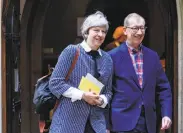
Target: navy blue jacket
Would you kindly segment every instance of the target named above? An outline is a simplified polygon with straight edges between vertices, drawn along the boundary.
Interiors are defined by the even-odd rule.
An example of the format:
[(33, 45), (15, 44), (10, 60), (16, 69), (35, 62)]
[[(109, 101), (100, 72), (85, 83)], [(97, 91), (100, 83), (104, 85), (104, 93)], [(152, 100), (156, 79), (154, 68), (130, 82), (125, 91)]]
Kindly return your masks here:
[(135, 72), (129, 52), (125, 42), (118, 47), (114, 49), (109, 52), (112, 58), (114, 66), (113, 88), (114, 94), (111, 103), (111, 117), (110, 115), (112, 126), (112, 131), (125, 131), (132, 130), (136, 126), (141, 110), (141, 106), (144, 105), (145, 109), (145, 116), (147, 125), (148, 133), (156, 133), (156, 113), (155, 96), (157, 92), (160, 104), (161, 104), (162, 116), (167, 116), (171, 119), (172, 111), (172, 95), (170, 86), (166, 76), (160, 63), (157, 53), (142, 45), (143, 59), (143, 85), (142, 90), (139, 84), (137, 76)]

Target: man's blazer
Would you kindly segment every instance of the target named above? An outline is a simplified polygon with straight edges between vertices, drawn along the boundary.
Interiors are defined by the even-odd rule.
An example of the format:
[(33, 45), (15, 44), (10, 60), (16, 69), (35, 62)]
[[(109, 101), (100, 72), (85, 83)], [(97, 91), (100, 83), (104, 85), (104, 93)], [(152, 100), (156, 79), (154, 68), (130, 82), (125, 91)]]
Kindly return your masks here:
[(132, 130), (136, 125), (140, 115), (142, 104), (145, 108), (145, 115), (147, 127), (149, 133), (156, 133), (156, 114), (155, 95), (157, 94), (159, 99), (158, 99), (161, 105), (162, 117), (167, 116), (171, 118), (172, 112), (172, 98), (171, 89), (167, 78), (160, 63), (157, 53), (142, 45), (143, 59), (143, 88), (140, 87), (136, 73), (132, 63), (132, 60), (128, 51), (128, 48), (125, 42), (118, 47), (108, 52), (112, 58), (114, 67), (113, 88), (114, 93), (113, 98), (111, 102), (111, 115), (112, 131), (125, 131)]

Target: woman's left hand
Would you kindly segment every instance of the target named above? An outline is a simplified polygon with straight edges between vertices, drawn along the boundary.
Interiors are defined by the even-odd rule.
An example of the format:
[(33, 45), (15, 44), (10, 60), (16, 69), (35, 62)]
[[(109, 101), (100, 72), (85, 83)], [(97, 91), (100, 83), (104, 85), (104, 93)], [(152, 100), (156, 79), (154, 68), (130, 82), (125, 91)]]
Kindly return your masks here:
[(96, 99), (96, 102), (98, 106), (101, 106), (104, 102), (104, 101), (101, 97), (98, 99)]

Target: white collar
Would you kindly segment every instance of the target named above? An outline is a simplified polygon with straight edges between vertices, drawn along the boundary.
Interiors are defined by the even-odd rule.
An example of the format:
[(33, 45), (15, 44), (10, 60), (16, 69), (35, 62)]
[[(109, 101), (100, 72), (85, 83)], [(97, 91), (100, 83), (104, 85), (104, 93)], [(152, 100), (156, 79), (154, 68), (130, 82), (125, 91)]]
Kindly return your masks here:
[[(127, 40), (126, 42), (127, 48), (128, 46), (131, 50), (135, 49), (127, 43)], [(141, 49), (142, 45), (142, 43), (141, 43), (138, 48), (139, 49)]]
[[(92, 50), (86, 42), (85, 40), (80, 44), (86, 52), (90, 52)], [(102, 53), (100, 48), (96, 51), (98, 51), (100, 56), (102, 56)]]

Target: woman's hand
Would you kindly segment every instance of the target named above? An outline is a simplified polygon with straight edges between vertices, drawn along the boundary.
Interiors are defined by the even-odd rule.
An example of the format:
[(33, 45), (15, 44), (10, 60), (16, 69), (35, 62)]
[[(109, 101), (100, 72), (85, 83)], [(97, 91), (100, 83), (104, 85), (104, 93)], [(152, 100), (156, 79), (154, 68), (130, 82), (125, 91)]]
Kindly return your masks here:
[(84, 100), (89, 104), (92, 105), (98, 105), (100, 101), (99, 98), (100, 98), (99, 95), (95, 94), (97, 93), (91, 92), (84, 92), (82, 98)]
[(96, 105), (100, 106), (104, 104), (104, 102), (103, 98), (99, 97), (99, 98), (96, 102), (98, 103)]

